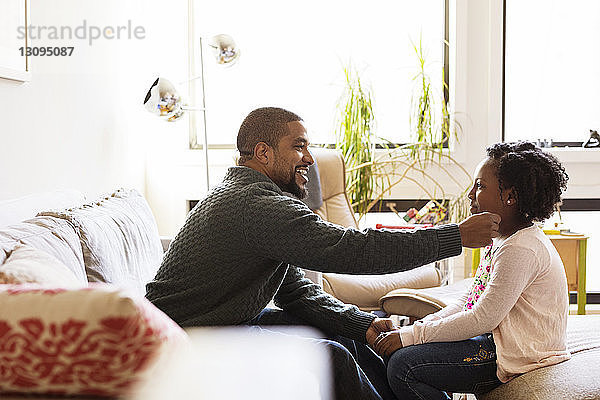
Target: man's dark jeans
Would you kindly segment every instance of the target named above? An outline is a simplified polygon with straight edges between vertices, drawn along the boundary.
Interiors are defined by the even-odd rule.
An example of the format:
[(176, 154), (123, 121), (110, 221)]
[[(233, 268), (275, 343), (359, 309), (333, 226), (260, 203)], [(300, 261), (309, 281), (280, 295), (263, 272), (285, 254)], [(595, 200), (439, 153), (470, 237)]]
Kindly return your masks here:
[[(386, 368), (381, 358), (366, 345), (341, 336), (328, 336), (323, 339), (306, 339), (315, 340), (328, 348), (331, 358), (331, 362), (333, 370), (335, 398), (339, 400), (396, 400), (386, 379)], [(309, 325), (300, 319), (284, 311), (266, 308), (256, 317), (247, 324), (252, 325), (271, 326), (280, 325), (300, 325), (304, 326)]]
[(400, 399), (413, 400), (446, 400), (450, 398), (445, 392), (483, 394), (502, 384), (496, 376), (496, 348), (491, 334), (485, 334), (471, 339), (455, 342), (429, 343), (405, 347), (398, 350), (390, 357), (388, 364), (388, 376), (389, 382), (396, 396)]

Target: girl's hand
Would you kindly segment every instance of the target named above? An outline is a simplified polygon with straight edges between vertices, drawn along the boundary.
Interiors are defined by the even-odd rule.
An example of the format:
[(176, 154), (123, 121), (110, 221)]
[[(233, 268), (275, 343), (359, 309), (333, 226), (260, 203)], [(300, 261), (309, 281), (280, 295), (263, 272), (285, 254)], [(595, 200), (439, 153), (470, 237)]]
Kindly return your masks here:
[(380, 355), (384, 357), (388, 357), (392, 354), (397, 350), (403, 347), (400, 334), (400, 330), (392, 330), (394, 331), (384, 332), (380, 333), (375, 340), (373, 347), (376, 352)]

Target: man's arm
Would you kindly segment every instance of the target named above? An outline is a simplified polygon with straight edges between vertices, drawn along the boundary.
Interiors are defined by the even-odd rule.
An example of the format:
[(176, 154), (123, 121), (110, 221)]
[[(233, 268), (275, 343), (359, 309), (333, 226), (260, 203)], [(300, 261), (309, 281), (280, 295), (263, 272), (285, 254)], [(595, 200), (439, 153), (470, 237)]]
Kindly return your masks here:
[(243, 218), (244, 233), (249, 247), (264, 257), (273, 259), (323, 272), (331, 272), (355, 274), (383, 274), (406, 270), (438, 260), (460, 254), (462, 250), (459, 227), (454, 224), (411, 232), (367, 229), (361, 231), (336, 225), (325, 221), (311, 211), (300, 201), (278, 194), (274, 186), (268, 183), (259, 183), (248, 189)]
[(274, 298), (276, 305), (302, 319), (309, 324), (317, 327), (325, 332), (344, 336), (365, 343), (367, 331), (375, 319), (375, 315), (360, 311), (356, 306), (343, 303), (323, 291), (320, 286), (307, 279), (299, 268), (294, 266), (289, 266), (283, 281)]
[(494, 228), (497, 224), (491, 214), (484, 213), (470, 217), (459, 225), (452, 224), (409, 232), (367, 229), (361, 231), (351, 228), (347, 228), (324, 221), (298, 200), (282, 195), (273, 183), (262, 182), (254, 185), (246, 192), (245, 210), (242, 222), (247, 243), (256, 251), (265, 257), (323, 272), (330, 272), (354, 274), (383, 274), (406, 270), (442, 259), (458, 255), (462, 252), (462, 245), (469, 246), (490, 243)]

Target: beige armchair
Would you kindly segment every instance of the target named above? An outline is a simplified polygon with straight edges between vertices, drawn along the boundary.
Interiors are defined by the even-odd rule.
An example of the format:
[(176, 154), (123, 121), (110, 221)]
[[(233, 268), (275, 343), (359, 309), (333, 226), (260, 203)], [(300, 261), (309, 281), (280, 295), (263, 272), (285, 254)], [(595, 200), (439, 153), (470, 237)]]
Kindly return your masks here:
[[(409, 271), (383, 275), (352, 275), (328, 273), (323, 274), (311, 272), (307, 274), (311, 279), (322, 284), (324, 290), (345, 303), (355, 304), (364, 311), (381, 310), (383, 304), (380, 300), (394, 290), (429, 288), (439, 286), (441, 282), (441, 275), (433, 263)], [(316, 148), (311, 150), (318, 167), (322, 193), (323, 205), (315, 212), (327, 221), (348, 227), (359, 228), (348, 199), (345, 187), (345, 163), (340, 153), (336, 150)], [(384, 308), (390, 314), (407, 315), (400, 300), (395, 302), (394, 306)]]

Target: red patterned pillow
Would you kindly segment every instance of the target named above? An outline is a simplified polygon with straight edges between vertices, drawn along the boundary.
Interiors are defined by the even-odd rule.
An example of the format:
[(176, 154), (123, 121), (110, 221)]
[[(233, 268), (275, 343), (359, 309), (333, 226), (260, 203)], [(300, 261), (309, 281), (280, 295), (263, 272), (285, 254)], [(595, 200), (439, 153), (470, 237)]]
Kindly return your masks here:
[(122, 396), (130, 393), (138, 382), (146, 377), (159, 356), (176, 344), (187, 342), (187, 337), (181, 328), (144, 298), (130, 295), (124, 290), (107, 285), (98, 285), (74, 290), (46, 288), (32, 285), (0, 285), (0, 392), (38, 393), (72, 395)]

